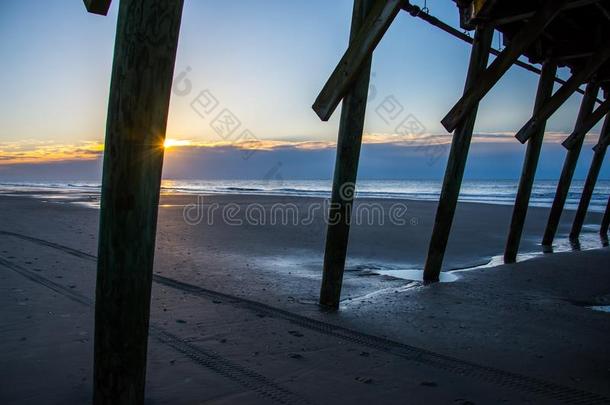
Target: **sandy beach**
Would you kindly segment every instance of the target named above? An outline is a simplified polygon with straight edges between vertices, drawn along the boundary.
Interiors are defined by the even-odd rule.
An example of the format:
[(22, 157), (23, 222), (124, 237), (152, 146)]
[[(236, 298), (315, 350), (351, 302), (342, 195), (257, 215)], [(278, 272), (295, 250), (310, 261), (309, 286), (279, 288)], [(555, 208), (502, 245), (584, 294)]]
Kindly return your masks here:
[[(513, 265), (483, 266), (502, 253), (512, 207), (473, 203), (460, 203), (444, 266), (445, 282), (425, 287), (416, 279), (425, 257), (436, 205), (432, 202), (365, 199), (358, 203), (381, 207), (385, 220), (362, 221), (353, 225), (340, 312), (322, 313), (316, 304), (320, 283), (325, 231), (325, 216), (310, 207), (324, 204), (319, 198), (237, 195), (164, 195), (160, 202), (149, 350), (147, 394), (149, 403), (363, 403), (374, 400), (392, 403), (431, 401), (438, 403), (555, 403), (560, 402), (607, 403), (610, 398), (607, 338), (610, 331), (609, 314), (587, 308), (610, 303), (610, 254), (595, 233), (601, 215), (590, 213), (582, 240), (582, 252), (561, 253), (571, 247), (565, 239), (571, 220), (571, 210), (564, 215), (555, 254), (542, 255), (538, 244), (546, 219), (547, 208), (530, 208), (521, 247), (525, 261)], [(0, 196), (0, 265), (2, 311), (0, 361), (2, 372), (1, 403), (49, 403), (86, 402), (90, 399), (95, 265), (98, 210), (84, 205), (22, 195)], [(297, 219), (270, 221), (272, 208), (296, 206)], [(396, 203), (407, 207), (399, 222), (389, 214)], [(267, 214), (264, 222), (245, 212), (254, 205)], [(229, 222), (223, 207), (235, 205)], [(451, 270), (482, 266), (465, 272)], [(185, 207), (192, 209), (185, 221)]]

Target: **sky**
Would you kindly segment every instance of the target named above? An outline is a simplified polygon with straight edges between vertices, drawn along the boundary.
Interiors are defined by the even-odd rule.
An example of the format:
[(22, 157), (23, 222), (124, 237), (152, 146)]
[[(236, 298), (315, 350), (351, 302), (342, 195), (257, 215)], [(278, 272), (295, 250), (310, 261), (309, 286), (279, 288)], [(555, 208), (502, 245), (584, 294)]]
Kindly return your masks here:
[[(332, 177), (339, 108), (328, 122), (321, 122), (310, 107), (346, 48), (353, 0), (322, 0), (296, 1), (274, 0), (185, 0), (167, 132), (168, 144), (164, 172), (165, 178), (260, 178), (274, 167), (281, 167), (284, 178), (323, 179)], [(107, 17), (88, 14), (81, 1), (63, 0), (51, 1), (23, 0), (0, 2), (0, 89), (0, 180), (64, 178), (88, 180), (99, 178), (118, 4), (115, 0)], [(439, 122), (462, 94), (470, 46), (402, 12), (375, 50), (359, 178), (442, 178), (450, 137)], [(466, 178), (518, 178), (525, 148), (512, 137), (531, 114), (538, 76), (514, 66), (481, 103)], [(576, 94), (550, 119), (538, 178), (557, 178), (566, 152), (558, 143), (571, 132), (582, 96)], [(454, 3), (448, 0), (427, 0), (430, 13), (457, 27), (458, 13)], [(212, 122), (219, 111), (230, 111), (242, 124), (233, 134), (218, 134)], [(596, 126), (589, 135), (575, 178), (584, 178), (600, 128)], [(207, 116), (192, 106), (203, 97), (214, 100), (218, 108)], [(606, 162), (601, 177), (610, 178), (610, 166)], [(387, 115), (389, 105), (401, 113), (395, 117)], [(415, 125), (406, 135), (402, 121)], [(494, 39), (494, 47), (502, 47), (500, 38)], [(560, 71), (559, 76), (568, 77), (568, 71)]]

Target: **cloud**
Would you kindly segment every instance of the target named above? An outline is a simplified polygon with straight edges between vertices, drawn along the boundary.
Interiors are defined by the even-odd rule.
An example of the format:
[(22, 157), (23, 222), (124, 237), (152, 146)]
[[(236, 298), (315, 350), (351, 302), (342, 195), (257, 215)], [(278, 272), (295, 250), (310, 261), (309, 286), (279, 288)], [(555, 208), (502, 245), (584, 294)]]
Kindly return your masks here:
[[(9, 164), (33, 164), (63, 161), (92, 160), (99, 158), (103, 152), (103, 143), (94, 141), (63, 144), (52, 142), (25, 140), (21, 141), (0, 143), (0, 165)], [(233, 142), (229, 141), (207, 141), (176, 139), (166, 139), (166, 154), (170, 156), (179, 150), (192, 149), (215, 149), (224, 150), (231, 149), (254, 152), (259, 151), (290, 150), (326, 150), (335, 148), (337, 142), (320, 140), (312, 141), (272, 140), (250, 139)], [(438, 134), (424, 133), (416, 135), (407, 135), (388, 133), (365, 133), (363, 137), (363, 145), (382, 145), (421, 149), (422, 148), (449, 145), (452, 138), (450, 134)], [(478, 132), (473, 135), (472, 143), (489, 143), (496, 144), (515, 143), (514, 132), (504, 131), (497, 132)], [(570, 134), (559, 132), (546, 132), (545, 137), (545, 143), (560, 143)], [(589, 136), (585, 139), (587, 144), (594, 144), (597, 136)]]
[(17, 142), (8, 142), (0, 143), (0, 165), (9, 164), (37, 164), (53, 162), (80, 160), (94, 160), (100, 157), (103, 152), (103, 143), (88, 141), (75, 144), (60, 144), (52, 142), (25, 140)]
[[(164, 164), (164, 177), (168, 179), (260, 179), (278, 175), (288, 179), (327, 179), (332, 177), (336, 153), (335, 142), (323, 141), (258, 140), (254, 139), (238, 142), (215, 141), (211, 142), (168, 139)], [(450, 134), (421, 134), (417, 136), (401, 136), (394, 134), (368, 133), (363, 136), (363, 145), (359, 167), (359, 178), (381, 179), (442, 179), (451, 140)], [(76, 144), (59, 144), (51, 142), (24, 141), (0, 144), (0, 180), (41, 179), (96, 180), (100, 177), (103, 146), (100, 142), (84, 142)], [(518, 178), (526, 147), (514, 139), (514, 132), (507, 132), (475, 133), (468, 159), (466, 176), (472, 178)], [(555, 178), (559, 175), (566, 151), (560, 144), (569, 134), (556, 132), (546, 133), (538, 172), (539, 178)], [(576, 176), (581, 178), (586, 175), (592, 152), (589, 147), (583, 150)], [(596, 142), (597, 136), (587, 136), (587, 144), (591, 146)], [(603, 168), (601, 178), (609, 177), (608, 168)]]

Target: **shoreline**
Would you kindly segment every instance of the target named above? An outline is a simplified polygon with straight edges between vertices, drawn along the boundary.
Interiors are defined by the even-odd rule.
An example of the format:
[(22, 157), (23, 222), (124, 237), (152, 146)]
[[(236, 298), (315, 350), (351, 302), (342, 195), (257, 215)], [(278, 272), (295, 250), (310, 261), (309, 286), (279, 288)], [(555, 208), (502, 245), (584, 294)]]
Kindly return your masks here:
[[(72, 191), (62, 193), (58, 193), (50, 191), (18, 191), (12, 192), (0, 191), (0, 197), (24, 197), (36, 199), (45, 202), (76, 204), (86, 203), (95, 199), (96, 202), (89, 205), (82, 205), (95, 209), (99, 209), (99, 192), (80, 193)], [(329, 200), (331, 196), (304, 195), (256, 192), (248, 193), (206, 192), (177, 192), (173, 191), (167, 192), (162, 191), (160, 194), (161, 198), (180, 198), (213, 197), (217, 196), (224, 197), (229, 197), (234, 196), (238, 197), (291, 198), (325, 200)], [(401, 201), (413, 203), (438, 203), (438, 199), (415, 198), (399, 197), (360, 196), (356, 195), (355, 199), (355, 203), (366, 201), (371, 201), (375, 202), (382, 201), (399, 202)], [(515, 204), (511, 202), (490, 201), (458, 200), (459, 205), (467, 204), (511, 207)], [(529, 208), (550, 209), (550, 205), (530, 205)], [(605, 211), (601, 209), (595, 210), (590, 209), (587, 213), (594, 213), (602, 215)], [(566, 206), (563, 211), (568, 211), (575, 212), (577, 207)], [(160, 202), (159, 207), (161, 208), (171, 206)], [(90, 198), (79, 197), (79, 194), (86, 194)], [(185, 206), (187, 203), (180, 205), (170, 205), (173, 206)]]
[[(517, 261), (520, 262), (546, 254), (580, 250), (589, 250), (606, 247), (607, 242), (600, 238), (595, 229), (602, 215), (594, 212), (589, 213), (580, 240), (580, 247), (575, 247), (568, 237), (568, 231), (571, 217), (576, 210), (565, 209), (552, 252), (545, 251), (537, 239), (541, 238), (544, 221), (548, 212), (548, 208), (530, 207), (526, 229), (529, 225), (530, 231), (524, 233)], [(483, 253), (477, 253), (476, 249), (472, 249), (462, 260), (443, 267), (443, 272), (458, 272), (487, 267), (495, 267), (502, 264), (503, 241), (508, 228), (501, 225), (503, 220), (507, 225), (513, 206), (501, 204), (480, 202), (460, 201), (456, 219), (458, 228), (473, 217), (480, 210), (490, 212), (493, 220), (489, 227), (494, 238), (502, 243), (495, 243), (496, 251), (488, 249)], [(235, 204), (239, 206), (260, 205), (267, 207), (272, 203), (302, 207), (317, 203), (323, 209), (326, 199), (314, 196), (291, 196), (248, 194), (215, 194), (162, 193), (159, 206), (161, 219), (165, 211), (172, 211), (173, 221), (181, 221), (177, 212), (181, 210), (184, 217), (184, 208), (204, 200), (204, 204)], [(421, 236), (417, 238), (421, 248), (419, 252), (420, 261), (410, 260), (383, 259), (383, 250), (377, 259), (370, 254), (366, 259), (348, 255), (346, 266), (346, 272), (361, 270), (391, 272), (401, 279), (400, 272), (423, 271), (418, 263), (423, 264), (422, 252), (427, 252), (427, 229), (423, 229)], [(355, 208), (362, 204), (368, 207), (374, 204), (383, 209), (398, 203), (404, 203), (409, 214), (415, 211), (412, 218), (416, 219), (415, 225), (407, 223), (400, 226), (408, 232), (423, 225), (429, 229), (437, 206), (437, 201), (387, 198), (363, 197), (355, 199)], [(54, 198), (55, 194), (49, 193), (52, 197), (46, 198), (39, 193), (24, 192), (13, 195), (0, 194), (0, 199), (25, 198), (46, 205), (64, 207), (69, 210), (73, 207), (80, 207), (94, 210), (95, 216), (89, 220), (96, 223), (99, 206), (94, 206), (90, 199), (70, 195), (66, 199)], [(320, 214), (320, 209), (317, 216), (307, 225), (315, 228), (319, 237), (316, 247), (318, 251), (319, 265), (323, 253), (322, 246), (325, 237), (326, 217)], [(281, 224), (254, 224), (254, 227), (267, 228), (265, 234), (271, 229), (281, 227), (299, 233), (300, 223)], [(288, 255), (279, 255), (296, 264), (302, 259), (301, 254), (292, 256)], [(367, 228), (367, 224), (352, 224), (353, 227)], [(395, 239), (401, 235), (394, 231), (390, 237)], [(372, 226), (380, 229), (384, 227), (383, 223)], [(481, 241), (474, 238), (473, 247)], [(497, 216), (495, 212), (502, 211), (504, 215)], [(229, 224), (227, 228), (240, 228)], [(465, 218), (459, 211), (466, 211)], [(228, 224), (219, 224), (226, 229)], [(185, 223), (186, 229), (193, 228)], [(213, 228), (217, 224), (208, 224)], [(257, 255), (267, 257), (274, 255)], [(313, 266), (309, 262), (306, 267)]]
[[(267, 180), (217, 180), (213, 181), (197, 180), (166, 180), (162, 186), (162, 195), (225, 195), (246, 196), (330, 198), (330, 181), (314, 180), (295, 180), (289, 181)], [(378, 199), (438, 202), (441, 184), (434, 180), (362, 180), (359, 184), (356, 198), (360, 200)], [(81, 182), (76, 181), (67, 183), (56, 182), (50, 183), (22, 183), (0, 182), (0, 194), (55, 196), (59, 198), (77, 198), (84, 196), (99, 200), (100, 189), (98, 183)], [(476, 203), (498, 205), (513, 205), (518, 182), (510, 180), (466, 180), (459, 201), (465, 203)], [(556, 187), (556, 181), (548, 180), (540, 180), (534, 185), (530, 207), (550, 208)], [(599, 180), (590, 205), (590, 211), (604, 213), (607, 200), (606, 196), (610, 190), (610, 180)], [(576, 209), (583, 184), (583, 180), (574, 180), (566, 206), (567, 211)]]

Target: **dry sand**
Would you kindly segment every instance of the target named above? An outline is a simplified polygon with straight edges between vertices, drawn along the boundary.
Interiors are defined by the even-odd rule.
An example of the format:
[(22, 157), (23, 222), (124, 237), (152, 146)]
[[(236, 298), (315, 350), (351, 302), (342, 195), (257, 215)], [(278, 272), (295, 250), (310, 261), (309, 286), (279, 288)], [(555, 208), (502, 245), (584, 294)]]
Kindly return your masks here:
[[(204, 197), (203, 204), (219, 204), (213, 224), (187, 225), (183, 218), (184, 206), (195, 201), (193, 196), (163, 196), (160, 211), (153, 297), (147, 396), (149, 403), (301, 403), (498, 403), (608, 402), (610, 314), (589, 310), (587, 306), (607, 302), (610, 295), (610, 255), (591, 231), (583, 237), (583, 246), (598, 249), (539, 256), (521, 263), (450, 273), (457, 281), (425, 286), (407, 279), (424, 261), (436, 204), (407, 201), (406, 225), (357, 225), (353, 227), (341, 310), (337, 313), (322, 313), (315, 304), (319, 287), (325, 228), (321, 212), (310, 225), (231, 225), (221, 220), (222, 206), (259, 204), (269, 210), (274, 203), (295, 204), (302, 214), (322, 200), (311, 198), (220, 195)], [(91, 395), (92, 313), (98, 211), (89, 207), (19, 196), (1, 196), (0, 201), (0, 371), (0, 403), (87, 403)], [(511, 207), (466, 203), (459, 205), (444, 270), (483, 264), (502, 253)], [(548, 210), (531, 208), (521, 250), (536, 253)], [(388, 208), (397, 201), (365, 200)], [(567, 212), (560, 233), (565, 234), (571, 215)], [(592, 214), (587, 222), (599, 224), (599, 215)], [(569, 246), (560, 238), (559, 247)]]

